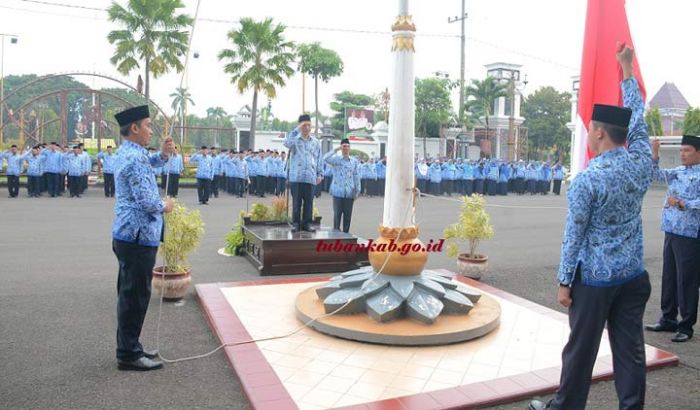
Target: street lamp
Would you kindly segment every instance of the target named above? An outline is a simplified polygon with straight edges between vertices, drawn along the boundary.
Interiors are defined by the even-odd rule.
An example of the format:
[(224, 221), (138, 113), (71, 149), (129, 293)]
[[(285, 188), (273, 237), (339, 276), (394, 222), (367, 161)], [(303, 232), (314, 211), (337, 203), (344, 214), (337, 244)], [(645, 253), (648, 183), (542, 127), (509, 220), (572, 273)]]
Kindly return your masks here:
[(11, 34), (0, 33), (0, 145), (4, 143), (4, 108), (5, 104), (4, 99), (4, 45), (5, 37), (10, 37), (10, 44), (16, 44), (18, 41), (18, 36)]

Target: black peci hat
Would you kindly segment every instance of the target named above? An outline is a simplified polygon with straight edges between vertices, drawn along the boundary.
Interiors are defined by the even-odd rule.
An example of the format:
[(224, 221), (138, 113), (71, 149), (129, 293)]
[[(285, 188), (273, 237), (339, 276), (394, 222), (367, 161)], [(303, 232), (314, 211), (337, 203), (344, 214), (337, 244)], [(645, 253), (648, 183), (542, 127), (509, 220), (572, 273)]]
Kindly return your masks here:
[(681, 143), (681, 145), (688, 145), (693, 146), (696, 150), (700, 150), (700, 137), (691, 135), (683, 135)]
[(138, 106), (129, 108), (119, 113), (115, 114), (115, 118), (120, 127), (131, 124), (131, 123), (150, 117), (149, 110), (147, 105)]
[(592, 116), (592, 120), (595, 121), (625, 128), (629, 127), (629, 122), (632, 114), (632, 110), (628, 108), (610, 105), (594, 104)]
[(303, 114), (299, 116), (298, 121), (300, 123), (308, 121), (310, 121), (310, 115), (306, 114)]
[(340, 143), (341, 145), (346, 144), (348, 144), (349, 146), (350, 142), (349, 139), (345, 138), (343, 138)]

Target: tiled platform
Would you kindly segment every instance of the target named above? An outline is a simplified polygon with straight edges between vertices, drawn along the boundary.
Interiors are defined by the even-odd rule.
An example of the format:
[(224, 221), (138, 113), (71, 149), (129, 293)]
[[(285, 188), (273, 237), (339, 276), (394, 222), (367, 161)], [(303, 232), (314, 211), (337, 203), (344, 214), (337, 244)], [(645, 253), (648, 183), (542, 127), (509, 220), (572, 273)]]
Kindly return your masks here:
[[(501, 326), (481, 339), (453, 345), (436, 347), (393, 347), (352, 342), (324, 335), (306, 328), (287, 338), (226, 347), (225, 351), (253, 408), (260, 409), (314, 409), (337, 408), (368, 409), (447, 409), (503, 403), (554, 391), (559, 381), (561, 350), (568, 337), (568, 327), (565, 315), (478, 282), (459, 277), (460, 281), (496, 298), (502, 306)], [(288, 334), (301, 326), (294, 314), (294, 299), (299, 292), (322, 281), (318, 278), (307, 278), (196, 285), (199, 298), (215, 333), (224, 344)], [(610, 347), (604, 334), (594, 372), (594, 379), (600, 380), (612, 377)], [(677, 365), (678, 357), (647, 345), (647, 366), (653, 368)]]

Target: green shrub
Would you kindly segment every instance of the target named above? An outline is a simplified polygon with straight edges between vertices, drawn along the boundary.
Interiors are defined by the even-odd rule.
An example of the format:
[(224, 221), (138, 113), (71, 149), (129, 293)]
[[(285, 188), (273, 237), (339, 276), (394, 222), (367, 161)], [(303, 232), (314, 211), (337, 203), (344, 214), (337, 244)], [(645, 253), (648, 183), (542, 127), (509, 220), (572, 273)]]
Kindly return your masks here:
[(485, 209), (485, 200), (483, 196), (475, 193), (473, 196), (463, 196), (458, 222), (447, 227), (443, 230), (444, 238), (448, 243), (447, 249), (449, 257), (454, 257), (465, 252), (460, 252), (460, 244), (468, 244), (469, 251), (468, 256), (472, 258), (476, 256), (476, 249), (478, 244), (481, 240), (490, 239), (493, 235), (493, 228), (490, 222), (490, 218)]
[(199, 210), (190, 210), (176, 201), (172, 212), (165, 215), (165, 226), (166, 230), (164, 239), (164, 243), (160, 246), (159, 251), (164, 256), (165, 262), (165, 272), (183, 272), (189, 268), (188, 259), (190, 255), (200, 244), (204, 231), (204, 225)]

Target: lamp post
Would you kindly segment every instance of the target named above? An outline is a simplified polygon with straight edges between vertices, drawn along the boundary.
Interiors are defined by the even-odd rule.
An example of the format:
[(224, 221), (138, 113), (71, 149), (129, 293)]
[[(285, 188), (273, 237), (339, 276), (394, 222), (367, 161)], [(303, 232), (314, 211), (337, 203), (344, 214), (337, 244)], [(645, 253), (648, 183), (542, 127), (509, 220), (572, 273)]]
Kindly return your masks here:
[(0, 33), (0, 144), (4, 144), (4, 105), (5, 107), (4, 98), (4, 45), (5, 37), (10, 37), (10, 44), (16, 44), (18, 41), (18, 36), (11, 34)]

